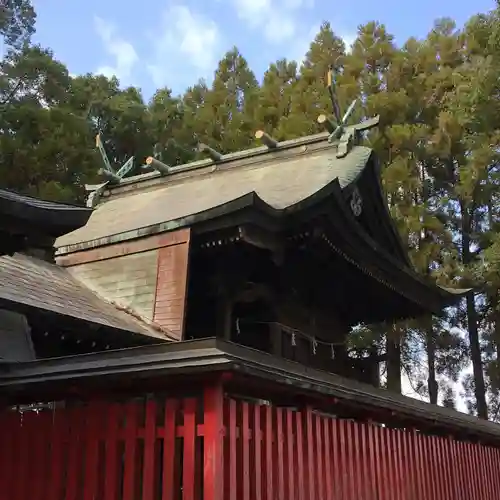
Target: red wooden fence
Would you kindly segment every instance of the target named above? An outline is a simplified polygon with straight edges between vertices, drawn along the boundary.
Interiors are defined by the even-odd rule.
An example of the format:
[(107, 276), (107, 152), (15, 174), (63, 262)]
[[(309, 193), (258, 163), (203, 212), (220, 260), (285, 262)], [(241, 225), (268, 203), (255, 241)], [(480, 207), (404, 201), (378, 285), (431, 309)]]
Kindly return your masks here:
[(500, 499), (500, 449), (440, 437), (426, 436), (414, 430), (389, 429), (375, 423), (360, 423), (318, 414), (309, 409), (298, 410), (255, 404), (227, 398), (222, 409), (222, 395), (215, 391), (206, 391), (204, 398), (171, 398), (119, 403), (93, 401), (81, 406), (23, 413), (10, 410), (0, 413), (0, 500), (258, 500), (359, 500), (490, 500)]

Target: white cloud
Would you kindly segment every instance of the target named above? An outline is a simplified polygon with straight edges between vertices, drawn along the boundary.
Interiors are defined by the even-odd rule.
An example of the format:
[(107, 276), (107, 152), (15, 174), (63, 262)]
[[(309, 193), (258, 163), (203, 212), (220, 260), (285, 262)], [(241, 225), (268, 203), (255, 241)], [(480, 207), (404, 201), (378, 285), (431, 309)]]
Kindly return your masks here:
[(164, 85), (166, 77), (170, 77), (179, 71), (180, 65), (185, 72), (188, 66), (196, 71), (199, 77), (205, 77), (213, 70), (219, 55), (220, 41), (221, 36), (217, 25), (213, 20), (208, 18), (184, 5), (170, 5), (164, 10), (158, 29), (154, 31), (161, 34), (154, 39), (153, 61), (146, 65), (156, 85)]
[(287, 42), (293, 39), (300, 30), (301, 19), (301, 15), (305, 9), (310, 9), (313, 5), (313, 0), (230, 0), (239, 19), (244, 22), (252, 29), (256, 29), (261, 30), (266, 40), (276, 44)]
[(115, 76), (126, 81), (130, 78), (135, 65), (139, 59), (136, 51), (133, 45), (129, 42), (121, 37), (117, 34), (115, 26), (99, 17), (95, 15), (94, 20), (94, 26), (97, 33), (103, 43), (105, 50), (112, 60), (111, 64), (102, 66), (97, 69), (97, 73), (110, 77)]

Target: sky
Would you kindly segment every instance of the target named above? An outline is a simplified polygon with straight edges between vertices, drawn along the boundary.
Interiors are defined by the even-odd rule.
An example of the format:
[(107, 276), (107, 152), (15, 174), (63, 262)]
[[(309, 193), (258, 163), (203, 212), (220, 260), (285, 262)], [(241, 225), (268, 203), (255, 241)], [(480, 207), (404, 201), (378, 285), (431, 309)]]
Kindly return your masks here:
[(410, 36), (424, 38), (437, 18), (452, 17), (460, 27), (471, 16), (479, 12), (486, 12), (494, 7), (494, 0), (420, 0), (416, 2), (402, 2), (398, 0), (361, 0), (351, 3), (336, 3), (329, 0), (182, 0), (65, 0), (33, 0), (38, 15), (37, 31), (34, 41), (53, 50), (56, 58), (66, 64), (72, 75), (90, 72), (117, 76), (123, 86), (133, 85), (141, 88), (146, 98), (150, 97), (157, 88), (168, 87), (178, 94), (202, 77), (210, 81), (218, 60), (235, 45), (246, 58), (257, 77), (261, 78), (269, 63), (284, 57), (300, 61), (322, 22), (328, 20), (336, 33), (349, 43), (355, 38), (358, 26), (372, 20), (384, 23), (389, 31), (395, 35), (397, 43), (402, 43)]

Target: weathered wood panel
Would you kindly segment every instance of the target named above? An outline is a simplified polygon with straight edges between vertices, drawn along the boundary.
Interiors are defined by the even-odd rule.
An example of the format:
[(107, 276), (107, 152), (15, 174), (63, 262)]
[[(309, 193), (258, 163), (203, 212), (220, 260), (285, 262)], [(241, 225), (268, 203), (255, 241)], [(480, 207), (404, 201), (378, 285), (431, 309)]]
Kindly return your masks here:
[(158, 257), (157, 283), (154, 316), (154, 322), (162, 327), (168, 329), (177, 339), (182, 340), (183, 336), (187, 282), (188, 266), (189, 244), (189, 234), (186, 234), (186, 238), (184, 242), (171, 245), (160, 249)]
[(158, 250), (149, 251), (122, 256), (107, 260), (86, 263), (68, 268), (73, 275), (89, 288), (93, 290), (104, 298), (113, 302), (120, 306), (131, 310), (147, 319), (152, 320), (153, 316), (156, 286), (158, 255)]

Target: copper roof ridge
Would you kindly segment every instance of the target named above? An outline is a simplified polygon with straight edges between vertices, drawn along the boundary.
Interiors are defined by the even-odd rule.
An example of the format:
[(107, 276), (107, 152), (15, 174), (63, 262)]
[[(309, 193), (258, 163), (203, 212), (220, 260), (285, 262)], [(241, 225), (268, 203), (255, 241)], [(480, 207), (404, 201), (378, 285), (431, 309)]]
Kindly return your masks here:
[[(222, 155), (217, 159), (209, 158), (192, 161), (184, 164), (168, 167), (168, 174), (163, 174), (158, 171), (148, 172), (124, 178), (117, 184), (107, 184), (106, 191), (110, 193), (121, 188), (146, 181), (160, 178), (169, 179), (172, 175), (199, 170), (209, 167), (213, 167), (217, 168), (220, 165), (225, 165), (240, 160), (244, 160), (256, 157), (280, 152), (325, 141), (325, 146), (330, 147), (336, 147), (336, 142), (327, 142), (329, 135), (326, 131), (320, 133), (279, 142), (275, 147), (259, 146), (235, 152)], [(89, 192), (95, 189), (100, 185), (87, 185), (86, 188)], [(149, 157), (147, 162), (149, 167), (155, 160)]]

